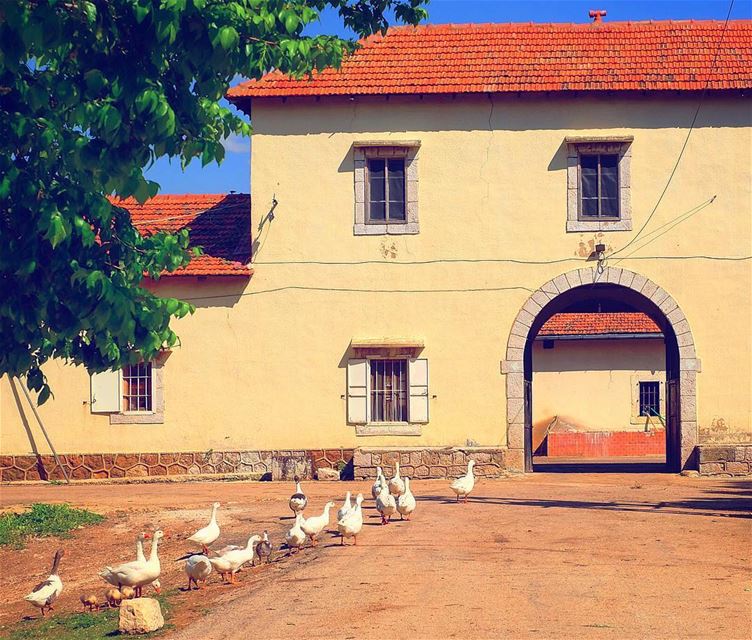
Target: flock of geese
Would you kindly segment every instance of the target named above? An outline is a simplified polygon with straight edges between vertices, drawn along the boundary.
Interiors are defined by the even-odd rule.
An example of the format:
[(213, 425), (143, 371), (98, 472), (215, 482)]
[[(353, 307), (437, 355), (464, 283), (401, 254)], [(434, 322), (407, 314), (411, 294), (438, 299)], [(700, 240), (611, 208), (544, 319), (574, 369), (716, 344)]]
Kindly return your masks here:
[[(210, 551), (209, 547), (220, 538), (220, 529), (216, 515), (221, 504), (215, 502), (212, 506), (210, 522), (186, 539), (202, 547), (200, 551), (192, 551), (180, 557), (177, 561), (184, 561), (184, 569), (188, 579), (188, 590), (204, 588), (210, 575), (215, 570), (226, 584), (237, 584), (236, 573), (246, 564), (256, 565), (256, 560), (271, 562), (274, 550), (266, 530), (262, 536), (250, 535), (245, 546), (228, 545), (217, 551)], [(112, 567), (108, 566), (98, 574), (112, 587), (105, 593), (105, 606), (118, 606), (122, 600), (142, 596), (144, 587), (152, 587), (159, 593), (161, 568), (157, 548), (165, 533), (160, 529), (152, 534), (139, 533), (136, 542), (136, 560)], [(400, 476), (399, 463), (395, 463), (395, 475), (387, 481), (381, 467), (377, 467), (377, 477), (371, 488), (371, 493), (381, 517), (381, 524), (386, 525), (397, 512), (401, 519), (409, 520), (416, 507), (416, 500), (411, 490), (409, 478)], [(325, 503), (322, 514), (305, 518), (303, 513), (308, 505), (308, 499), (302, 489), (300, 481), (297, 477), (295, 491), (289, 500), (289, 506), (295, 517), (294, 523), (285, 536), (285, 544), (292, 554), (297, 553), (309, 539), (312, 547), (317, 546), (317, 538), (330, 523), (330, 510), (336, 506), (332, 500)], [(49, 577), (33, 589), (24, 599), (41, 610), (41, 615), (53, 609), (53, 605), (63, 590), (63, 584), (57, 570), (65, 551), (59, 549), (55, 555)], [(337, 529), (343, 546), (351, 537), (355, 546), (363, 525), (363, 494), (358, 494), (353, 502), (349, 490), (337, 514)], [(475, 484), (473, 469), (475, 461), (469, 460), (466, 474), (453, 482), (450, 487), (458, 501), (463, 498), (465, 503)], [(85, 609), (92, 611), (100, 607), (98, 596), (92, 594), (81, 596), (80, 600)], [(151, 538), (151, 546), (148, 558), (144, 554), (144, 541)]]

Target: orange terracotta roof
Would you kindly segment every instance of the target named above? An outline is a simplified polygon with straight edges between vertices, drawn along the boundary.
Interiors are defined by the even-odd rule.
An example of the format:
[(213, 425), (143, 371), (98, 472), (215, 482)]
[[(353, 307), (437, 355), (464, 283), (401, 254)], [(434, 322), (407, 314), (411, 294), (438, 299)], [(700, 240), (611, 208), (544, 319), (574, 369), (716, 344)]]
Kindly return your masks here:
[(163, 230), (175, 232), (184, 228), (189, 228), (191, 245), (204, 247), (204, 255), (193, 259), (188, 266), (162, 275), (167, 276), (249, 276), (253, 273), (250, 267), (250, 196), (246, 194), (200, 194), (196, 195), (158, 195), (141, 205), (131, 198), (123, 200), (112, 199), (112, 203), (129, 210), (134, 225), (142, 235)]
[(363, 46), (344, 62), (340, 70), (326, 69), (310, 78), (294, 79), (273, 71), (256, 81), (247, 81), (230, 89), (227, 96), (234, 101), (247, 97), (303, 96), (385, 94), (425, 94), (570, 91), (626, 91), (703, 90), (707, 82), (709, 90), (752, 89), (752, 20), (729, 21), (721, 44), (724, 23), (720, 21), (611, 22), (575, 24), (449, 24), (391, 28), (386, 36), (376, 35), (361, 42)]
[(546, 321), (539, 331), (538, 336), (618, 334), (660, 334), (661, 330), (655, 322), (646, 314), (639, 312), (613, 312), (609, 313), (559, 313), (554, 315)]

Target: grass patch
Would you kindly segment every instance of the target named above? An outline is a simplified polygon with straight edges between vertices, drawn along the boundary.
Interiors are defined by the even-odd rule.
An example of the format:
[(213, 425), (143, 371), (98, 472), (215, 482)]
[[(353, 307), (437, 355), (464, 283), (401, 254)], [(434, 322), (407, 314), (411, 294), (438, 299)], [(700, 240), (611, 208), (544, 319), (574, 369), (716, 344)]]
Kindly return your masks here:
[(98, 524), (104, 520), (103, 516), (86, 510), (74, 508), (67, 504), (52, 504), (36, 503), (31, 505), (30, 510), (20, 514), (9, 513), (0, 515), (0, 545), (9, 545), (17, 548), (22, 547), (27, 538), (35, 536), (54, 536), (63, 538), (69, 536), (70, 531), (84, 526)]
[(94, 613), (78, 613), (58, 615), (44, 619), (22, 621), (12, 627), (8, 634), (2, 636), (3, 640), (45, 640), (49, 639), (70, 640), (85, 640), (109, 637), (118, 628), (118, 611), (113, 609)]
[[(42, 619), (26, 620), (13, 625), (0, 628), (0, 639), (5, 640), (104, 640), (115, 637), (120, 637), (118, 630), (119, 613), (118, 609), (106, 609), (98, 612), (90, 613), (82, 612), (56, 615)], [(155, 597), (160, 603), (161, 610), (166, 622), (162, 629), (138, 637), (143, 638), (152, 638), (163, 634), (173, 629), (172, 625), (168, 623), (172, 608), (169, 600), (179, 592), (175, 588)]]

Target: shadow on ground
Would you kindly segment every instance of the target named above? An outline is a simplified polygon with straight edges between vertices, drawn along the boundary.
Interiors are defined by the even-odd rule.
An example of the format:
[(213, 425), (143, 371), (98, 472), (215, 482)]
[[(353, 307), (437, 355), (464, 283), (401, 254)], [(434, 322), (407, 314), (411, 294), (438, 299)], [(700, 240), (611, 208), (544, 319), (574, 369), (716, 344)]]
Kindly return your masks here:
[[(468, 502), (483, 504), (515, 507), (516, 506), (530, 507), (622, 511), (667, 514), (697, 515), (715, 517), (752, 518), (752, 481), (741, 480), (726, 483), (719, 489), (704, 491), (702, 495), (695, 498), (655, 502), (625, 501), (595, 501), (540, 498), (507, 498), (476, 496), (469, 497)], [(455, 500), (443, 495), (425, 495), (418, 498), (419, 501), (426, 500), (455, 505)], [(636, 485), (634, 489), (639, 489), (641, 485)]]

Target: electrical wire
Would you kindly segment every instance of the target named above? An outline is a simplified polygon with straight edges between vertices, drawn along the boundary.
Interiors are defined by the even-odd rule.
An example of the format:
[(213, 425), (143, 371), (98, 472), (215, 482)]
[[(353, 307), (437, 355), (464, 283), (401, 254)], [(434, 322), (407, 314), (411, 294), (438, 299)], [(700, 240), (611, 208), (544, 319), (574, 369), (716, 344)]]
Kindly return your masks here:
[[(628, 258), (672, 230), (677, 226), (686, 221), (709, 206), (715, 199), (715, 195), (713, 198), (685, 214), (665, 223), (645, 236), (645, 241), (628, 254), (616, 260), (615, 265)], [(654, 234), (658, 234), (649, 239), (646, 238)], [(656, 233), (664, 229), (661, 233)]]
[(655, 205), (642, 226), (634, 237), (621, 248), (611, 254), (612, 258), (620, 253), (636, 242), (655, 214), (669, 188), (675, 174), (681, 161), (698, 118), (703, 103), (708, 91), (721, 49), (735, 0), (731, 0), (724, 24), (706, 82), (702, 92), (688, 131), (676, 161), (665, 185)]
[(184, 301), (194, 301), (227, 298), (235, 298), (267, 294), (293, 290), (300, 291), (332, 292), (339, 293), (379, 293), (390, 294), (443, 293), (463, 293), (496, 292), (520, 290), (532, 293), (536, 290), (522, 286), (498, 287), (466, 288), (422, 289), (372, 289), (321, 287), (290, 285), (270, 289), (232, 294), (225, 294), (179, 298)]
[[(491, 258), (467, 259), (463, 258), (426, 260), (422, 261), (386, 261), (380, 260), (346, 261), (265, 261), (253, 262), (253, 266), (291, 266), (298, 265), (321, 266), (345, 266), (378, 265), (411, 266), (434, 264), (484, 264), (509, 263), (523, 265), (547, 265), (568, 262), (584, 262), (586, 258), (573, 257), (563, 259), (544, 261), (530, 261), (501, 258)], [(681, 256), (634, 256), (632, 260), (691, 259), (720, 260), (743, 260), (752, 259), (752, 256), (717, 256), (696, 254)]]

